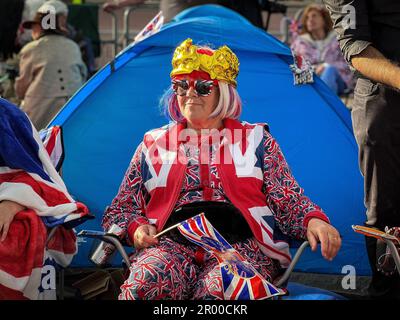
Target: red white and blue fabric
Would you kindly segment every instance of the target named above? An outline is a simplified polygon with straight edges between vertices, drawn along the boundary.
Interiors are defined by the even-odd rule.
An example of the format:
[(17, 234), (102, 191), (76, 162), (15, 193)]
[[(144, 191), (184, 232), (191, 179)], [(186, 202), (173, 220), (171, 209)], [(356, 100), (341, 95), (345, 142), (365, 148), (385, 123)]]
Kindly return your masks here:
[[(216, 257), (194, 244), (184, 245), (162, 236), (158, 245), (135, 251), (131, 257), (132, 263), (129, 270), (129, 276), (121, 287), (121, 294), (118, 299), (127, 300), (166, 300), (170, 299), (177, 300), (224, 300), (223, 286), (220, 267)], [(271, 282), (282, 272), (275, 261), (263, 254), (253, 238), (233, 244), (234, 249), (254, 267), (266, 280)]]
[[(290, 206), (282, 210), (290, 211), (287, 219), (297, 215), (301, 215), (303, 223), (313, 216), (329, 221), (320, 208), (303, 195), (301, 189), (291, 175), (278, 145), (274, 139), (270, 138), (266, 147), (263, 143), (266, 124), (251, 124), (230, 119), (224, 119), (225, 132), (222, 136), (231, 136), (233, 140), (225, 139), (220, 145), (221, 160), (217, 167), (221, 183), (225, 194), (235, 207), (239, 209), (248, 223), (263, 252), (268, 256), (279, 261), (284, 269), (291, 261), (288, 242), (288, 235), (282, 234), (276, 224), (274, 211), (269, 204), (267, 199), (276, 198), (273, 204), (281, 207)], [(178, 123), (148, 132), (144, 138), (142, 150), (141, 175), (145, 187), (150, 196), (150, 200), (146, 203), (145, 214), (149, 222), (155, 224), (158, 230), (162, 230), (177, 201), (185, 175), (187, 160), (182, 143), (178, 141), (181, 131), (186, 127), (184, 123)], [(274, 170), (277, 164), (283, 164), (283, 168), (277, 168), (282, 176), (282, 181), (275, 181)], [(253, 190), (250, 192), (243, 192), (243, 190)], [(265, 161), (270, 162), (265, 165)]]
[(286, 292), (276, 287), (263, 278), (250, 263), (245, 260), (223, 237), (211, 224), (206, 218), (203, 212), (198, 215), (182, 222), (178, 227), (179, 232), (190, 241), (198, 245), (214, 255), (217, 259), (219, 263), (222, 279), (224, 298), (226, 300), (261, 300), (270, 298), (274, 296), (286, 294)]
[(46, 129), (42, 129), (39, 133), (40, 137), (47, 152), (48, 153), (52, 163), (57, 171), (60, 171), (64, 158), (64, 149), (62, 137), (62, 128), (59, 126), (53, 126)]
[(135, 43), (143, 40), (151, 35), (155, 34), (156, 33), (160, 30), (163, 25), (164, 19), (164, 17), (161, 11), (141, 30), (135, 38)]
[[(307, 197), (292, 175), (278, 144), (262, 123), (254, 125), (225, 118), (224, 125), (225, 129), (243, 131), (242, 140), (230, 144), (223, 141), (218, 145), (218, 152), (225, 154), (233, 154), (235, 160), (205, 165), (199, 165), (188, 156), (185, 142), (179, 144), (175, 143), (180, 131), (186, 128), (184, 123), (172, 124), (146, 133), (143, 141), (136, 150), (117, 195), (107, 209), (103, 217), (103, 226), (106, 230), (111, 224), (116, 224), (127, 231), (127, 236), (131, 237), (139, 225), (153, 223), (161, 231), (172, 211), (179, 205), (200, 201), (229, 201), (240, 210), (251, 228), (260, 248), (267, 256), (279, 261), (282, 267), (287, 266), (290, 260), (287, 238), (305, 239), (308, 221), (314, 217), (330, 222), (322, 210)], [(239, 167), (242, 162), (247, 168)], [(243, 190), (252, 190), (252, 192), (243, 192)], [(225, 147), (230, 152), (225, 152)]]
[[(72, 226), (88, 217), (88, 208), (83, 204), (75, 201), (69, 194), (63, 181), (57, 172), (39, 135), (27, 116), (15, 106), (3, 99), (0, 100), (0, 201), (7, 200), (14, 201), (28, 208), (18, 213), (11, 224), (6, 240), (0, 243), (0, 299), (44, 299), (55, 296), (55, 268), (69, 265), (77, 251), (76, 238), (73, 230), (67, 230), (62, 227), (56, 229), (53, 237), (47, 242), (48, 229), (68, 223)], [(56, 151), (58, 137), (49, 137), (48, 141), (55, 141), (51, 150)]]

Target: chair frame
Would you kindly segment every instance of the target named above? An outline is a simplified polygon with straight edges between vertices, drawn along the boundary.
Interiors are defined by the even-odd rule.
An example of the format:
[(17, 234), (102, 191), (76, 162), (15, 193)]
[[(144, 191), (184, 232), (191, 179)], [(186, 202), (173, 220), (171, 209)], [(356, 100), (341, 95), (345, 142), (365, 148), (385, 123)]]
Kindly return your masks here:
[[(131, 267), (131, 263), (129, 257), (119, 239), (116, 235), (109, 233), (87, 230), (83, 230), (78, 233), (77, 237), (84, 237), (91, 238), (103, 241), (110, 244), (114, 245), (117, 250), (121, 255), (127, 267)], [(305, 249), (309, 246), (309, 241), (304, 241), (297, 250), (289, 266), (285, 271), (282, 276), (278, 278), (274, 285), (281, 287), (285, 287), (291, 274)]]
[(397, 270), (399, 273), (400, 276), (400, 256), (398, 251), (393, 241), (392, 241), (388, 239), (383, 238), (381, 239), (385, 242), (389, 249), (391, 253), (393, 258), (396, 265)]

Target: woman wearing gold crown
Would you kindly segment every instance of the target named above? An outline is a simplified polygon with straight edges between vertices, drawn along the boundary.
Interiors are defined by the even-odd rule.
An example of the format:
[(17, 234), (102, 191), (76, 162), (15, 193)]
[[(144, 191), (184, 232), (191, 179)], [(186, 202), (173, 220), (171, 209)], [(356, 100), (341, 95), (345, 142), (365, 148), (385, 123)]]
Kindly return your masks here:
[(226, 45), (216, 50), (194, 45), (191, 39), (187, 39), (176, 48), (172, 61), (171, 86), (162, 99), (166, 111), (172, 121), (166, 126), (147, 132), (134, 155), (118, 193), (104, 214), (103, 226), (106, 230), (114, 223), (126, 231), (126, 242), (135, 246), (129, 277), (121, 287), (120, 299), (224, 299), (220, 267), (214, 256), (186, 240), (174, 229), (160, 237), (153, 237), (170, 226), (202, 212), (216, 229), (266, 280), (273, 282), (291, 262), (287, 238), (308, 239), (314, 251), (321, 242), (321, 252), (326, 259), (331, 260), (336, 256), (341, 244), (339, 234), (319, 207), (309, 200), (293, 177), (278, 145), (265, 124), (251, 124), (239, 121), (242, 105), (236, 89), (236, 80), (239, 70), (239, 59)]

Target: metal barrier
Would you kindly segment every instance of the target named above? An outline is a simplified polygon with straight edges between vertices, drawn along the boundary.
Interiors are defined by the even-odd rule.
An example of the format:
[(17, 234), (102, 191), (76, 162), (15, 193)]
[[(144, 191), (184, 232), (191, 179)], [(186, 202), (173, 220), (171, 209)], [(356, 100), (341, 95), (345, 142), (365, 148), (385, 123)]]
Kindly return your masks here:
[(148, 1), (141, 5), (136, 5), (128, 7), (124, 10), (124, 37), (123, 46), (125, 47), (134, 39), (130, 37), (129, 23), (130, 15), (133, 11), (138, 10), (158, 10), (159, 8), (159, 1)]
[(113, 56), (115, 57), (118, 51), (118, 21), (115, 12), (106, 12), (111, 15), (112, 21), (112, 39), (110, 40), (101, 40), (101, 44), (113, 44)]
[[(123, 26), (122, 35), (118, 27), (118, 15), (114, 12), (105, 12), (111, 15), (112, 23), (112, 38), (109, 40), (102, 40), (100, 44), (109, 44), (113, 45), (112, 54), (115, 57), (119, 51), (129, 45), (135, 36), (130, 33), (129, 25), (130, 25), (131, 14), (136, 11), (149, 10), (159, 10), (159, 5), (160, 1), (154, 0), (144, 1), (144, 4), (132, 5), (123, 9)], [(272, 3), (279, 5), (284, 5), (289, 10), (296, 10), (293, 19), (299, 19), (306, 5), (321, 1), (304, 0), (306, 1), (277, 0), (273, 0)], [(291, 19), (287, 14), (281, 12), (283, 16), (280, 22), (280, 30), (270, 30), (269, 33), (278, 38), (285, 43), (288, 44), (290, 40), (290, 27)]]

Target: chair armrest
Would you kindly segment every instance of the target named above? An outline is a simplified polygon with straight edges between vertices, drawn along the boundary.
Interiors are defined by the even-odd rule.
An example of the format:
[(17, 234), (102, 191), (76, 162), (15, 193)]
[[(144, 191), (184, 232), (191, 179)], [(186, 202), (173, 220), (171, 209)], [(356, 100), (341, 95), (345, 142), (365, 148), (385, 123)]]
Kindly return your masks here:
[(115, 247), (121, 255), (124, 261), (129, 268), (131, 264), (128, 256), (121, 242), (117, 236), (111, 233), (106, 233), (101, 231), (91, 230), (81, 230), (77, 235), (78, 237), (82, 237), (98, 239), (107, 243), (114, 245)]
[(400, 258), (399, 253), (394, 243), (390, 240), (383, 238), (383, 239), (389, 248), (396, 265), (397, 269), (400, 275)]
[(48, 232), (49, 232), (47, 236), (46, 243), (46, 247), (55, 234), (58, 228), (62, 226), (63, 227), (67, 230), (70, 230), (81, 224), (82, 224), (88, 220), (95, 219), (95, 216), (90, 213), (78, 219), (75, 219), (71, 221), (65, 222), (66, 223), (56, 225), (52, 227), (49, 227)]
[(289, 266), (286, 270), (282, 276), (275, 284), (275, 285), (279, 287), (283, 285), (289, 278), (291, 274), (301, 255), (307, 246), (309, 246), (309, 242), (308, 241), (304, 241), (298, 249)]

